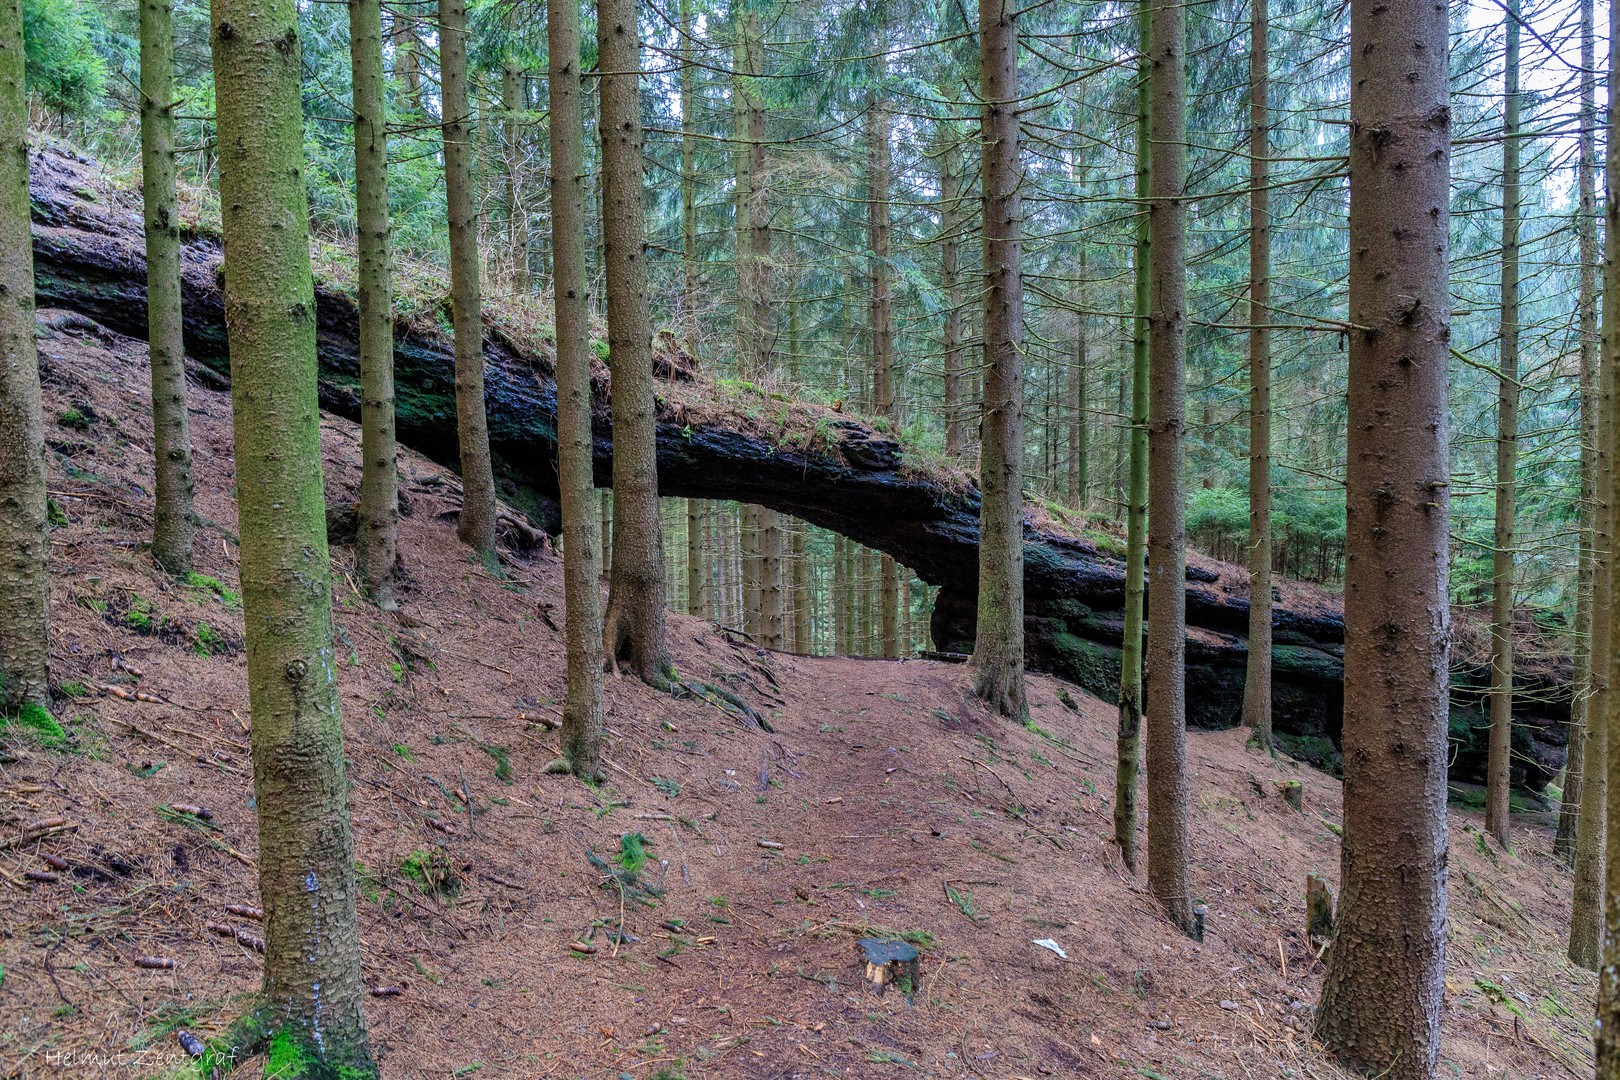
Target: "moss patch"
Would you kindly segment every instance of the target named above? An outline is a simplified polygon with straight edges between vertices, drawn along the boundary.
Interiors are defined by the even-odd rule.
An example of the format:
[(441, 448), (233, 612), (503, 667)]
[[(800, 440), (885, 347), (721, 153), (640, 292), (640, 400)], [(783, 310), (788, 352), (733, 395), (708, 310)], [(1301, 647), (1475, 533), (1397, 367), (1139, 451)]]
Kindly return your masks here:
[(8, 728), (29, 732), (48, 745), (66, 741), (68, 736), (66, 731), (47, 709), (37, 703), (31, 703), (23, 705), (14, 716), (0, 716), (0, 728)]

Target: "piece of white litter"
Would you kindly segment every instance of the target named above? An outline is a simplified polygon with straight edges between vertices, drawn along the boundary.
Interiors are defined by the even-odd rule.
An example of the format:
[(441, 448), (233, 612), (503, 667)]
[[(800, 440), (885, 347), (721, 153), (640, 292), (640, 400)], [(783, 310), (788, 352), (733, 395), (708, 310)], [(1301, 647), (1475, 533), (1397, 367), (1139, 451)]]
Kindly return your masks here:
[(1067, 959), (1067, 955), (1061, 947), (1052, 939), (1035, 939), (1032, 943), (1038, 946), (1049, 950), (1057, 954), (1060, 958)]

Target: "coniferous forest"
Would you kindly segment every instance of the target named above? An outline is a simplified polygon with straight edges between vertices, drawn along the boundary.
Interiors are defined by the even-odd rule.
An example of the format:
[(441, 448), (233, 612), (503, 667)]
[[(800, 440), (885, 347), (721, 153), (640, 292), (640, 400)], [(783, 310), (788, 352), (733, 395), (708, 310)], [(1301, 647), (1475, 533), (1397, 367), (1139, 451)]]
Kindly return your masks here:
[(961, 1078), (1620, 1078), (1620, 695), (1613, 604), (1620, 291), (1620, 9), (1585, 0), (1247, 2), (914, 0), (0, 0), (0, 1076), (19, 1077)]

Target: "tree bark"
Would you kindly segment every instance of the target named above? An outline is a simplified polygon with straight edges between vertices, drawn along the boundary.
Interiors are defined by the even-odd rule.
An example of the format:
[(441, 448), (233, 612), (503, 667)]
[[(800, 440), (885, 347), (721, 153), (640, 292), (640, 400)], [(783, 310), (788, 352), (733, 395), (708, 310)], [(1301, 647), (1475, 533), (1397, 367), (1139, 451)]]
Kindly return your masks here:
[(882, 655), (888, 658), (898, 658), (901, 654), (899, 618), (900, 586), (899, 567), (893, 557), (885, 553), (881, 557), (881, 591)]
[(703, 549), (701, 538), (702, 500), (686, 499), (685, 503), (687, 530), (687, 614), (700, 618), (705, 613), (705, 602), (703, 586)]
[(1018, 720), (1027, 712), (1024, 680), (1022, 498), (1023, 408), (1020, 152), (1017, 25), (1009, 0), (979, 0), (984, 266), (982, 444), (980, 467), (980, 546), (977, 635), (972, 660), (974, 691), (992, 710)]
[(558, 475), (564, 535), (563, 560), (567, 682), (560, 737), (563, 764), (572, 774), (594, 781), (600, 773), (600, 751), (604, 721), (602, 698), (602, 609), (598, 561), (604, 547), (599, 508), (594, 489), (588, 294), (585, 258), (586, 179), (584, 161), (580, 69), (580, 9), (578, 0), (547, 0), (549, 125), (551, 146), (551, 221), (556, 324)]
[[(1615, 455), (1617, 360), (1620, 356), (1620, 5), (1609, 4), (1609, 53), (1606, 158), (1604, 174), (1605, 221), (1602, 296), (1602, 389), (1599, 406), (1598, 533), (1594, 541), (1593, 653), (1595, 692), (1589, 707), (1598, 724), (1606, 729), (1605, 743), (1620, 746), (1615, 724), (1620, 717), (1610, 692), (1620, 671), (1620, 659), (1614, 656), (1611, 606), (1615, 590), (1614, 572), (1619, 562), (1613, 550), (1616, 527)], [(1600, 1080), (1620, 1079), (1620, 935), (1620, 753), (1606, 753), (1606, 818), (1603, 903), (1603, 954), (1599, 972), (1596, 1037), (1596, 1077)], [(1598, 752), (1589, 742), (1588, 753)]]
[(1082, 245), (1079, 258), (1080, 285), (1077, 289), (1075, 363), (1068, 373), (1068, 395), (1072, 416), (1069, 427), (1067, 472), (1069, 505), (1078, 511), (1084, 512), (1088, 494), (1089, 448), (1089, 429), (1087, 397), (1089, 316), (1086, 310), (1086, 253)]
[(1597, 271), (1595, 130), (1596, 126), (1594, 5), (1592, 0), (1581, 0), (1582, 57), (1578, 237), (1582, 263), (1579, 298), (1582, 454), (1582, 535), (1578, 572), (1576, 623), (1576, 671), (1565, 782), (1555, 849), (1576, 872), (1568, 957), (1575, 963), (1596, 971), (1601, 960), (1605, 815), (1607, 792), (1607, 723), (1596, 695), (1603, 654), (1596, 652), (1595, 598), (1598, 588), (1596, 551), (1599, 536), (1608, 536), (1609, 526), (1599, 526), (1600, 515), (1606, 520), (1608, 496), (1598, 492), (1599, 415), (1604, 399), (1600, 388), (1597, 310)]
[[(528, 295), (531, 285), (529, 266), (529, 228), (522, 179), (524, 165), (523, 136), (526, 125), (521, 118), (527, 111), (527, 96), (523, 68), (509, 45), (502, 59), (502, 107), (505, 114), (505, 143), (507, 239), (511, 262), (510, 279), (512, 293), (521, 296)], [(515, 33), (513, 15), (515, 8), (509, 8), (507, 15), (507, 34)]]
[(640, 59), (636, 0), (598, 0), (598, 47), (602, 73), (600, 83), (606, 289), (614, 439), (613, 484), (616, 519), (604, 643), (608, 655), (652, 686), (666, 686), (672, 669), (665, 636), (665, 584), (656, 451), (656, 405), (652, 378), (651, 329), (646, 282), (642, 132), (639, 91)]
[(1273, 753), (1272, 732), (1271, 466), (1270, 319), (1270, 156), (1268, 0), (1252, 0), (1250, 79), (1251, 96), (1249, 234), (1250, 287), (1249, 306), (1249, 536), (1248, 540), (1249, 598), (1249, 641), (1242, 723), (1252, 731), (1252, 738), (1268, 755)]
[(964, 361), (964, 320), (960, 257), (960, 230), (964, 223), (961, 205), (963, 174), (962, 155), (954, 126), (942, 121), (940, 128), (943, 145), (939, 154), (941, 200), (940, 215), (941, 290), (946, 307), (943, 331), (943, 402), (946, 456), (955, 458), (963, 452), (965, 420), (962, 399), (962, 385)]
[(260, 898), (265, 911), (266, 949), (262, 1001), (237, 1030), (244, 1042), (285, 1046), (283, 1077), (376, 1076), (361, 1009), (363, 993), (348, 785), (336, 679), (317, 388), (316, 313), (308, 236), (296, 5), (289, 0), (216, 0), (212, 7), (212, 46), (220, 146), (231, 148), (219, 159), (224, 251), (224, 300), (231, 361), (233, 420), (254, 786), (258, 820)]
[(456, 371), (455, 376), (463, 498), (457, 536), (482, 556), (492, 557), (496, 523), (495, 498), (486, 414), (476, 194), (472, 174), (472, 130), (468, 82), (466, 0), (438, 0), (442, 106), (442, 128)]
[(139, 0), (141, 98), (140, 102), (143, 214), (145, 226), (149, 347), (154, 439), (153, 557), (160, 567), (173, 576), (184, 577), (192, 568), (192, 549), (195, 530), (193, 461), (189, 430), (181, 300), (180, 239), (175, 178), (174, 135), (174, 45), (172, 0)]
[[(1149, 327), (1150, 398), (1148, 432), (1149, 477), (1147, 567), (1148, 582), (1178, 583), (1185, 580), (1185, 247), (1184, 8), (1161, 0), (1152, 10), (1150, 100), (1152, 137), (1149, 215), (1151, 229)], [(1189, 935), (1195, 932), (1189, 877), (1188, 790), (1185, 763), (1185, 591), (1177, 587), (1154, 589), (1154, 603), (1148, 607), (1145, 679), (1148, 807), (1148, 885), (1173, 922)]]
[(697, 281), (697, 240), (696, 191), (697, 183), (695, 161), (696, 140), (693, 130), (696, 64), (691, 54), (692, 0), (679, 0), (681, 67), (680, 71), (681, 133), (681, 167), (683, 262), (682, 314), (689, 322), (687, 329), (689, 336), (695, 329), (695, 312)]
[(811, 581), (807, 542), (808, 525), (798, 521), (792, 533), (791, 545), (793, 593), (793, 639), (795, 652), (810, 654), (815, 652), (812, 629)]
[(871, 310), (874, 386), (873, 413), (894, 422), (895, 416), (895, 393), (893, 364), (892, 293), (892, 271), (890, 263), (890, 214), (889, 195), (891, 164), (889, 115), (883, 103), (869, 93), (867, 107), (868, 161), (869, 190), (868, 203), (872, 293)]
[(1491, 719), (1486, 790), (1486, 829), (1504, 849), (1508, 846), (1510, 817), (1509, 788), (1512, 707), (1515, 515), (1518, 423), (1520, 150), (1519, 45), (1519, 0), (1507, 0), (1505, 22), (1502, 245), (1497, 445), (1493, 545), (1490, 714)]
[(0, 687), (0, 711), (49, 706), (48, 667), (49, 617), (47, 477), (34, 318), (34, 267), (31, 242), (28, 161), (27, 101), (24, 83), (24, 48), (20, 0), (5, 0), (5, 17), (0, 20), (0, 289), (7, 301), (0, 304), (0, 551)]
[(393, 583), (397, 557), (398, 505), (397, 484), (393, 333), (387, 173), (387, 144), (380, 0), (349, 0), (356, 162), (356, 201), (362, 462), (356, 547), (357, 569), (374, 600), (385, 610), (394, 608)]
[(1123, 861), (1134, 874), (1137, 867), (1138, 780), (1141, 769), (1142, 684), (1145, 599), (1147, 501), (1149, 488), (1148, 463), (1150, 300), (1152, 236), (1148, 203), (1152, 173), (1151, 137), (1153, 113), (1150, 106), (1154, 67), (1149, 58), (1152, 24), (1150, 0), (1138, 0), (1138, 64), (1135, 189), (1138, 218), (1134, 249), (1133, 286), (1131, 418), (1129, 428), (1129, 474), (1126, 498), (1126, 556), (1116, 772), (1115, 830)]
[(1438, 1060), (1446, 935), (1447, 813), (1449, 440), (1447, 423), (1450, 291), (1448, 281), (1450, 128), (1448, 8), (1421, 0), (1355, 0), (1351, 11), (1349, 299), (1349, 339), (1345, 685), (1372, 689), (1345, 695), (1343, 738), (1345, 771), (1340, 913), (1316, 1024), (1316, 1036), (1349, 1067), (1396, 1080), (1431, 1080)]

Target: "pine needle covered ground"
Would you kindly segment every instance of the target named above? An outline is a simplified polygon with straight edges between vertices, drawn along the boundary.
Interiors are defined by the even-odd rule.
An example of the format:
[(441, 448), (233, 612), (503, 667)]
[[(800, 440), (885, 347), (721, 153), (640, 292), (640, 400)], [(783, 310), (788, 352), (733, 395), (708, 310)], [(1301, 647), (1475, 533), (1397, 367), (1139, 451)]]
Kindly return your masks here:
[[(350, 582), (351, 549), (336, 546), (338, 645), (361, 899), (368, 1018), (385, 1077), (581, 1077), (1341, 1077), (1308, 1036), (1323, 969), (1304, 938), (1305, 873), (1337, 881), (1340, 784), (1323, 773), (1245, 750), (1240, 732), (1191, 733), (1193, 882), (1208, 911), (1208, 939), (1195, 945), (1170, 927), (1111, 846), (1113, 708), (1041, 675), (1030, 678), (1031, 723), (1009, 726), (979, 709), (960, 666), (766, 654), (699, 621), (671, 615), (671, 642), (688, 696), (672, 697), (611, 677), (607, 687), (608, 781), (598, 789), (540, 771), (557, 752), (548, 725), (563, 695), (560, 563), (545, 550), (508, 551), (500, 580), (454, 540), (454, 481), (426, 459), (403, 452), (402, 612), (385, 616), (363, 603)], [(0, 1076), (156, 1076), (181, 1063), (180, 1029), (204, 1037), (223, 1029), (261, 979), (257, 923), (231, 910), (258, 906), (241, 615), (237, 594), (228, 396), (192, 388), (201, 532), (198, 575), (182, 586), (163, 580), (142, 548), (150, 512), (145, 346), (61, 313), (41, 313), (53, 495), (53, 663), (66, 739), (12, 729), (0, 758)], [(1528, 814), (1515, 822), (1510, 854), (1483, 839), (1475, 811), (1453, 807), (1445, 1076), (1587, 1076), (1595, 978), (1562, 960), (1571, 878), (1550, 856), (1551, 822)], [(863, 987), (857, 937), (903, 935), (923, 954), (914, 1002)], [(346, 420), (324, 423), (329, 501), (354, 498), (358, 434)], [(1301, 784), (1304, 813), (1287, 805), (1284, 785)], [(756, 728), (738, 700), (775, 730)]]

